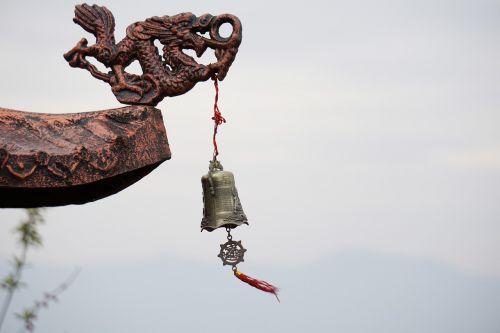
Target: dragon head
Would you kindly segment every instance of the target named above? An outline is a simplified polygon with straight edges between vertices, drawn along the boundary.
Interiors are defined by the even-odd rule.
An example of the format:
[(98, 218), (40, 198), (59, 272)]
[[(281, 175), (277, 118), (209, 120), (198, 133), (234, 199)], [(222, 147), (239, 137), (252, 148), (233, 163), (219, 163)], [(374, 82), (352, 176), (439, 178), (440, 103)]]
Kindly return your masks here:
[[(173, 16), (165, 17), (170, 26), (170, 30), (178, 40), (180, 49), (190, 49), (194, 50), (197, 56), (201, 57), (208, 48), (214, 49), (217, 61), (217, 63), (208, 65), (217, 73), (218, 79), (223, 80), (226, 75), (229, 68), (235, 57), (242, 38), (242, 28), (241, 23), (236, 16), (229, 14), (225, 14), (214, 16), (207, 14), (198, 17), (190, 13), (184, 13)], [(222, 37), (219, 32), (220, 28), (225, 23), (232, 25), (232, 32), (230, 36), (226, 37)], [(170, 40), (160, 40), (167, 46)], [(203, 36), (209, 33), (209, 37)]]

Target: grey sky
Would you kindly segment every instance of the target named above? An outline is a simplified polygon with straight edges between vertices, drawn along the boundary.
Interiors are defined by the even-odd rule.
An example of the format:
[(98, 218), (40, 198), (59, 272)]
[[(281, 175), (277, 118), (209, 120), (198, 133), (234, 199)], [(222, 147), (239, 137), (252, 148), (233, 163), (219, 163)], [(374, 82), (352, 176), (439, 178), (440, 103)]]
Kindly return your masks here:
[[(220, 128), (221, 159), (226, 169), (234, 171), (242, 205), (251, 222), (234, 233), (249, 250), (243, 270), (263, 278), (273, 278), (296, 296), (284, 311), (270, 305), (268, 315), (280, 310), (288, 318), (301, 309), (312, 322), (317, 308), (328, 306), (319, 295), (317, 300), (304, 291), (312, 280), (309, 270), (355, 260), (357, 270), (346, 270), (349, 277), (364, 273), (363, 265), (380, 264), (398, 289), (377, 289), (380, 280), (366, 276), (372, 294), (363, 294), (349, 278), (322, 285), (325, 294), (335, 299), (341, 289), (346, 304), (357, 297), (364, 301), (378, 297), (394, 297), (411, 289), (408, 312), (404, 311), (404, 299), (398, 312), (402, 327), (388, 321), (373, 332), (410, 332), (413, 324), (411, 303), (427, 288), (424, 278), (414, 285), (405, 285), (407, 267), (432, 277), (429, 283), (439, 289), (450, 281), (449, 294), (463, 290), (483, 312), (474, 313), (470, 308), (457, 306), (448, 317), (432, 318), (431, 312), (422, 312), (422, 317), (444, 329), (435, 332), (458, 332), (444, 321), (464, 315), (459, 323), (488, 322), (479, 332), (499, 332), (500, 323), (493, 320), (491, 294), (498, 295), (500, 274), (500, 80), (500, 3), (493, 1), (312, 1), (302, 2), (142, 1), (140, 8), (131, 1), (108, 1), (104, 3), (115, 15), (117, 40), (123, 37), (126, 25), (146, 17), (190, 11), (196, 14), (229, 12), (241, 17), (244, 36), (240, 51), (225, 81), (221, 82), (221, 109), (228, 122)], [(108, 266), (112, 275), (143, 268), (145, 273), (134, 275), (138, 284), (150, 274), (171, 274), (180, 290), (191, 290), (181, 275), (153, 268), (172, 259), (175, 268), (187, 274), (230, 276), (215, 257), (224, 232), (198, 233), (201, 216), (201, 175), (205, 173), (211, 153), (211, 111), (214, 89), (209, 82), (200, 84), (184, 96), (168, 99), (160, 103), (174, 157), (140, 182), (114, 196), (92, 204), (47, 210), (48, 224), (42, 228), (46, 246), (32, 255), (32, 279), (36, 279), (36, 270), (64, 272), (81, 265), (84, 274), (104, 275)], [(89, 111), (118, 106), (108, 86), (95, 80), (86, 71), (69, 68), (62, 55), (82, 37), (94, 38), (72, 22), (74, 3), (66, 1), (21, 2), (1, 1), (0, 6), (0, 74), (0, 106), (14, 109), (56, 113)], [(23, 212), (3, 209), (0, 213), (0, 257), (7, 258), (15, 247), (10, 231)], [(317, 331), (366, 332), (369, 325), (353, 328), (357, 317), (345, 308), (336, 310), (353, 316), (336, 322), (320, 311)], [(267, 300), (235, 283), (231, 290), (252, 314)], [(80, 332), (76, 313), (60, 327), (50, 320), (46, 331)], [(225, 292), (223, 283), (215, 290), (187, 298), (203, 304)], [(88, 282), (86, 288), (76, 285), (63, 304), (99, 285)], [(470, 300), (439, 295), (443, 308)], [(370, 308), (360, 305), (359, 315), (369, 323)], [(151, 306), (161, 307), (161, 296), (151, 291)], [(98, 294), (105, 298), (116, 292), (104, 287)], [(255, 330), (274, 332), (272, 327), (255, 324)], [(209, 320), (208, 331), (216, 331), (219, 322)], [(415, 302), (424, 307), (434, 299), (430, 297)], [(391, 309), (384, 313), (381, 304), (382, 317), (390, 317)], [(148, 321), (146, 308), (139, 319)], [(279, 270), (300, 276), (293, 279)], [(428, 327), (418, 326), (422, 331), (433, 332)], [(348, 253), (361, 253), (358, 260)]]

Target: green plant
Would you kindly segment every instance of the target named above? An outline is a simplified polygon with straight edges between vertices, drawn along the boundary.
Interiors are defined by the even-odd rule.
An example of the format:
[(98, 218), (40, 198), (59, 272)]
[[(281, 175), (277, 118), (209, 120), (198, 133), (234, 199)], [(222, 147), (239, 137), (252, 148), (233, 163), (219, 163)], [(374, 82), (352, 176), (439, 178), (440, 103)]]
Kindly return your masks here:
[(58, 302), (58, 296), (64, 292), (75, 279), (79, 273), (79, 269), (75, 269), (75, 271), (62, 283), (55, 289), (53, 291), (44, 293), (42, 299), (35, 301), (32, 306), (26, 308), (21, 312), (15, 314), (17, 318), (21, 320), (23, 324), (25, 330), (30, 332), (34, 331), (35, 326), (34, 325), (35, 320), (38, 318), (38, 313), (42, 308), (47, 308), (50, 302)]
[[(0, 289), (6, 290), (6, 296), (2, 303), (0, 311), (0, 332), (6, 316), (11, 302), (15, 292), (22, 287), (27, 285), (21, 281), (23, 270), (26, 264), (28, 249), (41, 247), (43, 243), (38, 227), (45, 222), (42, 213), (43, 209), (37, 208), (32, 209), (26, 209), (27, 217), (20, 221), (14, 232), (21, 247), (21, 251), (19, 255), (14, 255), (12, 262), (12, 271), (8, 273), (6, 277), (0, 281)], [(32, 306), (26, 308), (21, 312), (15, 314), (18, 319), (22, 321), (24, 329), (30, 332), (34, 331), (34, 323), (37, 318), (39, 311), (43, 308), (47, 308), (50, 302), (57, 301), (60, 294), (66, 290), (76, 277), (79, 272), (78, 268), (70, 277), (51, 292), (45, 292), (40, 300), (36, 300)]]
[(18, 289), (25, 285), (21, 280), (22, 273), (26, 263), (27, 254), (29, 249), (42, 246), (42, 239), (37, 227), (45, 222), (42, 213), (42, 209), (38, 208), (32, 208), (30, 209), (26, 209), (27, 217), (21, 221), (15, 230), (15, 233), (21, 246), (21, 253), (18, 255), (14, 255), (12, 265), (12, 271), (0, 282), (0, 287), (6, 291), (6, 296), (2, 304), (0, 311), (0, 331), (4, 321), (14, 294)]

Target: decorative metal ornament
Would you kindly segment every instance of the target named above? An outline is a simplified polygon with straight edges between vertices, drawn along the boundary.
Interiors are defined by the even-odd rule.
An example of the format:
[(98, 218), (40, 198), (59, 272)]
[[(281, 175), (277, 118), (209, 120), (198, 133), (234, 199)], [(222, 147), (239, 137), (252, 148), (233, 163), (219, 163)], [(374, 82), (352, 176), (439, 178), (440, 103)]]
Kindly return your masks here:
[(242, 246), (241, 241), (233, 241), (230, 232), (231, 228), (227, 228), (228, 235), (227, 237), (228, 241), (225, 243), (220, 245), (221, 248), (218, 256), (222, 261), (224, 266), (227, 265), (231, 265), (236, 270), (236, 265), (244, 261), (244, 254), (247, 250)]
[(204, 175), (201, 179), (203, 191), (203, 201), (204, 205), (203, 212), (203, 217), (201, 223), (201, 231), (205, 230), (212, 231), (220, 227), (230, 228), (234, 228), (243, 224), (248, 224), (247, 217), (243, 211), (242, 207), (235, 184), (233, 172), (224, 171), (221, 163), (217, 159), (210, 161), (208, 174)]

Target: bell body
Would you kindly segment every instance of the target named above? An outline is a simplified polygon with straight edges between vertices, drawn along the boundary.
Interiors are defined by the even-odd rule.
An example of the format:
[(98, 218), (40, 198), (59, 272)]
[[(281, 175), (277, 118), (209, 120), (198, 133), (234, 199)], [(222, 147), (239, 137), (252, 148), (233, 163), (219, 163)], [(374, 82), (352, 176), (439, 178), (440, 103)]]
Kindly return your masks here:
[(204, 175), (201, 179), (203, 190), (203, 201), (204, 205), (203, 212), (203, 218), (201, 224), (201, 231), (205, 230), (212, 231), (218, 228), (234, 228), (244, 223), (248, 224), (247, 218), (243, 211), (235, 185), (234, 176), (232, 172), (224, 171), (218, 161), (211, 161), (208, 174)]

